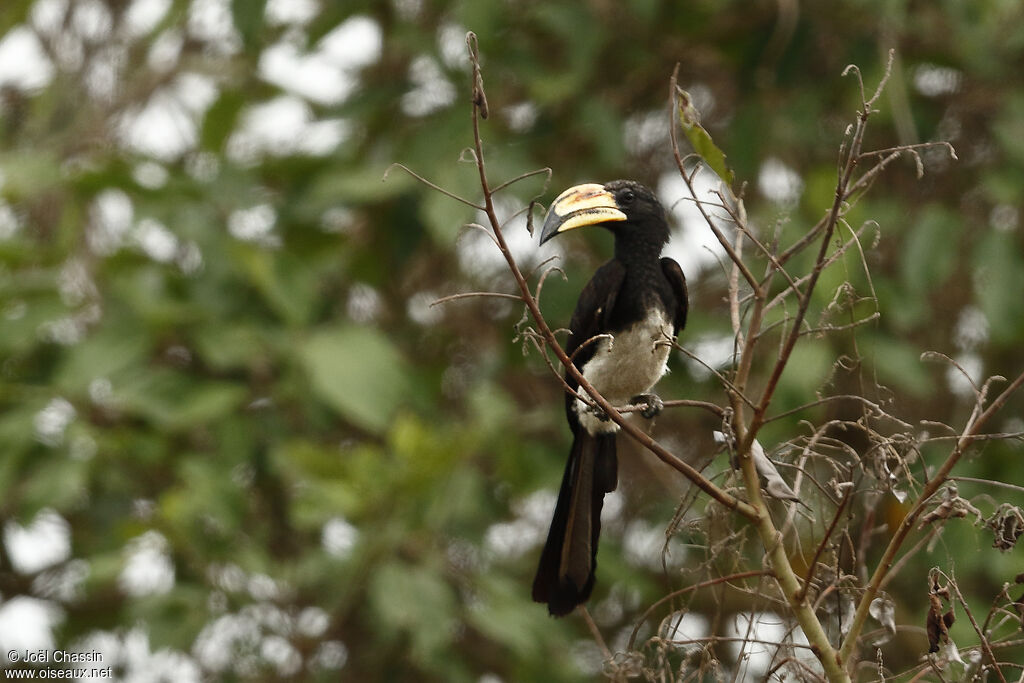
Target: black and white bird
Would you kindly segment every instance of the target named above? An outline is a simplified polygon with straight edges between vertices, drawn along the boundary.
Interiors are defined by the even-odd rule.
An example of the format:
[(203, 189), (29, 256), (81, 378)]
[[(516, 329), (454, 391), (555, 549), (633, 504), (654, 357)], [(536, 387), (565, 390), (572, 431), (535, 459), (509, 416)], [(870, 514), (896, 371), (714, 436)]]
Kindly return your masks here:
[[(565, 190), (553, 202), (546, 217), (540, 238), (541, 244), (561, 233), (593, 224), (609, 229), (615, 238), (615, 257), (600, 267), (582, 291), (570, 323), (566, 351), (586, 380), (613, 406), (642, 405), (645, 418), (658, 414), (663, 402), (650, 392), (666, 371), (671, 342), (685, 325), (688, 304), (685, 279), (678, 262), (660, 255), (670, 236), (664, 210), (651, 190), (634, 181), (620, 180), (604, 184), (583, 184)], [(566, 394), (566, 415), (574, 437), (550, 528), (533, 585), (532, 599), (547, 604), (551, 615), (564, 616), (589, 599), (594, 583), (603, 496), (617, 487), (616, 424), (590, 405), (589, 398), (567, 372), (566, 381), (575, 394)]]

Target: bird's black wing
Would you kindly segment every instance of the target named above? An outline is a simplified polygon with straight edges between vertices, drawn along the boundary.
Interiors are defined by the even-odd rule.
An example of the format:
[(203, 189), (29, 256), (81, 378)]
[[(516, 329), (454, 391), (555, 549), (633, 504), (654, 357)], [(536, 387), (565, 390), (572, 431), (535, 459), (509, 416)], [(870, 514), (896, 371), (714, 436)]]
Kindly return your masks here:
[(685, 327), (688, 310), (688, 297), (685, 277), (679, 264), (671, 258), (663, 257), (660, 262), (663, 273), (670, 285), (676, 299), (675, 311), (671, 311), (674, 323), (674, 333), (677, 334)]
[[(592, 342), (582, 349), (579, 348), (588, 340), (608, 331), (610, 318), (616, 299), (625, 277), (625, 268), (618, 260), (611, 260), (599, 268), (581, 292), (577, 305), (571, 319), (569, 328), (570, 332), (565, 348), (566, 352), (573, 360), (574, 365), (581, 369), (593, 355), (597, 348), (597, 342)], [(574, 426), (576, 415), (572, 405), (576, 397), (566, 394), (566, 405), (570, 423)], [(570, 388), (574, 390), (579, 386), (567, 373), (566, 380)]]

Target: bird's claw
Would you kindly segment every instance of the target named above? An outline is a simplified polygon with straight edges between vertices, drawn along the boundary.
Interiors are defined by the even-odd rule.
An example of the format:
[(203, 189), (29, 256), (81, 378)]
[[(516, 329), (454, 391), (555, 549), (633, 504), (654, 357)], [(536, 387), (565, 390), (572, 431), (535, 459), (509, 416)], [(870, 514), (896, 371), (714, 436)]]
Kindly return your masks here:
[(640, 412), (643, 417), (647, 419), (652, 419), (661, 413), (664, 407), (664, 402), (660, 397), (652, 393), (640, 394), (630, 399), (630, 404), (638, 406), (644, 406)]

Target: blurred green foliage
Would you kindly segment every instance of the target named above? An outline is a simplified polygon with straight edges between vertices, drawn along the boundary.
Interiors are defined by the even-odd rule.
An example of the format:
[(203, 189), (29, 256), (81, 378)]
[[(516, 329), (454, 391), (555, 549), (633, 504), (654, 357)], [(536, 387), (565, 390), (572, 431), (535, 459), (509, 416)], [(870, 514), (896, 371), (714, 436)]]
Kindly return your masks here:
[[(863, 243), (881, 318), (855, 335), (827, 336), (799, 348), (779, 390), (776, 413), (813, 400), (818, 390), (858, 392), (856, 376), (833, 367), (837, 355), (858, 353), (900, 417), (962, 424), (973, 403), (940, 365), (920, 361), (921, 351), (940, 350), (983, 376), (1019, 373), (1024, 335), (1024, 234), (1019, 223), (1024, 183), (1024, 12), (1016, 1), (911, 3), (846, 0), (834, 3), (469, 1), (312, 2), (309, 16), (280, 20), (289, 2), (176, 0), (139, 35), (125, 29), (133, 2), (4, 0), (0, 32), (33, 31), (54, 75), (38, 88), (0, 88), (0, 524), (0, 597), (36, 596), (60, 605), (54, 639), (61, 648), (144, 633), (148, 655), (107, 648), (123, 673), (173, 664), (176, 680), (578, 680), (599, 673), (602, 659), (579, 618), (555, 621), (529, 599), (530, 578), (547, 522), (544, 492), (557, 488), (567, 446), (560, 389), (538, 357), (512, 342), (520, 311), (499, 300), (469, 299), (430, 308), (437, 296), (483, 289), (511, 292), (512, 282), (460, 227), (480, 217), (389, 166), (400, 161), (457, 194), (477, 198), (475, 168), (459, 156), (471, 143), (464, 32), (478, 34), (492, 116), (483, 126), (489, 173), (497, 181), (549, 165), (553, 180), (532, 179), (513, 190), (521, 203), (580, 181), (633, 177), (655, 186), (673, 167), (668, 142), (668, 80), (674, 65), (745, 190), (752, 223), (791, 242), (831, 204), (837, 148), (860, 100), (856, 82), (839, 74), (855, 62), (872, 88), (896, 48), (894, 76), (869, 132), (869, 149), (943, 138), (954, 143), (961, 161), (926, 151), (922, 180), (911, 161), (894, 164), (857, 207), (855, 219), (877, 223)], [(636, 528), (665, 529), (682, 487), (671, 475), (626, 472), (622, 510), (606, 524), (593, 611), (612, 648), (621, 648), (640, 611), (687, 577), (661, 568), (659, 543), (638, 558), (628, 547)], [(887, 589), (898, 598), (898, 622), (924, 626), (926, 567), (952, 568), (982, 611), (1019, 568), (1018, 550), (1001, 556), (969, 521), (958, 520)], [(268, 80), (271, 49), (315, 55), (324, 37), (354, 17), (370, 20), (381, 40), (355, 65)], [(131, 144), (132, 118), (147, 105), (168, 102), (186, 74), (212, 87), (207, 103), (173, 104), (184, 143), (169, 154)], [(543, 306), (555, 326), (566, 323), (578, 290), (611, 248), (603, 234), (566, 241), (566, 283), (550, 279)], [(681, 342), (689, 347), (729, 333), (724, 276), (713, 266), (691, 273), (691, 320)], [(66, 520), (70, 548), (57, 564), (24, 571), (11, 558), (12, 529), (31, 526), (42, 510)], [(691, 460), (710, 456), (714, 419), (678, 409), (660, 420), (655, 434)], [(243, 138), (254, 105), (277, 102), (290, 89), (286, 102), (307, 124), (263, 143)], [(958, 473), (1020, 484), (1019, 446), (990, 442)], [(723, 400), (719, 386), (679, 356), (659, 390), (663, 397)], [(763, 171), (770, 158), (796, 173), (802, 189), (789, 202), (772, 201)], [(884, 649), (888, 665), (903, 670), (927, 648), (922, 633), (912, 631)], [(987, 513), (1019, 493), (964, 481), (960, 490)], [(844, 279), (867, 291), (858, 256), (822, 288), (822, 308)], [(142, 538), (157, 538), (144, 581), (125, 579)], [(302, 90), (319, 79), (350, 79), (351, 92), (320, 97)], [(1009, 405), (993, 429), (1021, 432), (1020, 398)], [(785, 441), (802, 429), (797, 416), (770, 424), (766, 433)], [(817, 408), (813, 417), (849, 418), (848, 407)], [(318, 149), (315, 130), (342, 131)], [(203, 17), (223, 32), (204, 35)], [(731, 596), (727, 610), (751, 609)], [(172, 567), (170, 583), (154, 567)]]

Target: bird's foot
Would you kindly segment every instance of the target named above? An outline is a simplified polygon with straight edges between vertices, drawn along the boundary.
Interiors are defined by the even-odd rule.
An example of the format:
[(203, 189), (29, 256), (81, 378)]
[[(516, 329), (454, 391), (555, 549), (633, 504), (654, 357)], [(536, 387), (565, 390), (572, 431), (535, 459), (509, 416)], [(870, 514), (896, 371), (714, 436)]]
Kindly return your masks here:
[(638, 394), (630, 399), (630, 404), (637, 406), (643, 406), (640, 412), (644, 418), (651, 419), (655, 417), (661, 413), (664, 407), (664, 401), (654, 393)]

